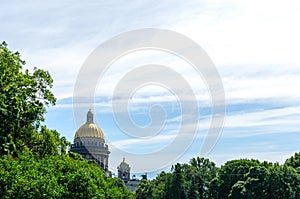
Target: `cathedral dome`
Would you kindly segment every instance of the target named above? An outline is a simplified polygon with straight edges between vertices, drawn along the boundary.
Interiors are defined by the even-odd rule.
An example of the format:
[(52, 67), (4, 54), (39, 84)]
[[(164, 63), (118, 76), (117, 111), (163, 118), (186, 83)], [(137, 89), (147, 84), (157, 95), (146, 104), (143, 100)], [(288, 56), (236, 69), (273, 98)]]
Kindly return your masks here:
[(104, 135), (102, 131), (97, 125), (93, 123), (93, 114), (91, 110), (89, 110), (87, 114), (87, 122), (78, 129), (75, 134), (75, 140), (76, 138), (89, 137), (95, 137), (104, 139)]
[(75, 138), (86, 137), (94, 137), (103, 138), (104, 140), (104, 135), (102, 131), (96, 124), (92, 123), (87, 123), (83, 125), (77, 130), (77, 131), (75, 135)]

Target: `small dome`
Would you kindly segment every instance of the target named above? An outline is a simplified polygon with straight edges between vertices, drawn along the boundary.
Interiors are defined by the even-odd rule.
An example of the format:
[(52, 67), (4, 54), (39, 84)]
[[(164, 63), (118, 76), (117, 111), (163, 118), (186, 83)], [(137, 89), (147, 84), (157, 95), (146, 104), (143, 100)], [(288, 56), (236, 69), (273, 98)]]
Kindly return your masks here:
[(104, 135), (102, 131), (97, 125), (93, 123), (93, 114), (91, 110), (92, 109), (90, 109), (87, 114), (87, 119), (86, 123), (79, 128), (76, 132), (75, 135), (75, 140), (76, 138), (85, 137), (95, 137), (104, 139)]
[(128, 165), (130, 165), (125, 161), (125, 157), (123, 157), (123, 162), (122, 160), (121, 164)]
[(125, 157), (123, 157), (123, 160), (120, 164), (118, 168), (123, 169), (129, 169), (130, 168), (128, 163), (125, 161)]
[(87, 123), (83, 125), (77, 130), (77, 131), (75, 135), (75, 138), (84, 137), (94, 137), (103, 138), (104, 140), (104, 135), (102, 131), (96, 124), (92, 123)]

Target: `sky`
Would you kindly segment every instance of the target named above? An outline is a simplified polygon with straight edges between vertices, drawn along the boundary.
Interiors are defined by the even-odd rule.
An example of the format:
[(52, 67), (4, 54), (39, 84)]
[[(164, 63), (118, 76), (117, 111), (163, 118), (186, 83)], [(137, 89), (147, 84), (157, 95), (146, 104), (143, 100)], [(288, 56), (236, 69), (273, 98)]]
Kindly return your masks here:
[[(153, 49), (146, 49), (123, 55), (113, 62), (103, 76), (99, 77), (94, 94), (94, 104), (85, 103), (79, 112), (74, 112), (73, 103), (75, 84), (79, 73), (90, 54), (101, 44), (118, 35), (129, 31), (146, 28), (167, 29), (186, 36), (202, 47), (213, 62), (220, 76), (224, 89), (226, 101), (226, 115), (221, 134), (209, 154), (205, 156), (220, 166), (228, 160), (240, 158), (251, 158), (283, 163), (286, 159), (299, 150), (300, 136), (300, 37), (300, 2), (291, 0), (283, 1), (240, 1), (236, 0), (226, 1), (217, 0), (205, 1), (196, 0), (186, 1), (172, 1), (168, 0), (160, 2), (142, 1), (90, 1), (83, 3), (79, 1), (35, 1), (17, 2), (13, 1), (1, 1), (0, 14), (0, 40), (7, 42), (10, 50), (19, 51), (26, 62), (25, 68), (32, 69), (38, 67), (49, 71), (54, 80), (53, 92), (58, 100), (56, 105), (47, 109), (45, 125), (52, 129), (56, 129), (72, 143), (76, 131), (85, 121), (87, 111), (91, 106), (95, 114), (95, 121), (102, 129), (111, 152), (109, 161), (110, 169), (115, 172), (124, 155), (133, 173), (147, 172), (153, 176), (160, 170), (169, 171), (171, 165), (177, 162), (186, 162), (200, 154), (202, 144), (206, 137), (212, 117), (212, 108), (211, 95), (206, 85), (205, 78), (196, 73), (189, 63), (174, 54)], [(114, 90), (125, 75), (145, 64), (158, 64), (168, 66), (178, 73), (191, 87), (198, 103), (197, 116), (182, 122), (182, 103), (172, 90), (160, 84), (152, 84), (142, 85), (131, 93), (130, 99), (124, 101), (129, 111), (113, 110), (112, 102)], [(155, 77), (167, 80), (169, 76), (159, 72), (150, 74), (139, 72), (136, 77)], [(172, 141), (179, 136), (177, 131), (181, 126), (186, 130), (181, 142), (174, 147)], [(124, 118), (128, 113), (131, 119), (131, 123), (122, 127), (116, 121), (116, 117)], [(144, 130), (127, 133), (121, 130), (133, 128), (133, 124)], [(194, 125), (198, 125), (196, 132), (190, 131)], [(169, 152), (164, 151), (168, 146), (172, 146)], [(174, 87), (180, 87), (175, 80)], [(88, 82), (89, 75), (85, 76)]]

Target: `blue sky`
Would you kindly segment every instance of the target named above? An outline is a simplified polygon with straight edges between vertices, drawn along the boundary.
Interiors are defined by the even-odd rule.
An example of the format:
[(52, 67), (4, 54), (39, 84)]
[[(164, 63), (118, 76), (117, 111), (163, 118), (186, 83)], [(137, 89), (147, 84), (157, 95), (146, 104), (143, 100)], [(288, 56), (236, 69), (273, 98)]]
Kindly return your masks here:
[[(77, 1), (28, 1), (24, 2), (2, 1), (0, 9), (0, 39), (7, 42), (10, 49), (20, 51), (27, 63), (26, 68), (32, 69), (36, 66), (49, 71), (54, 79), (53, 91), (58, 99), (57, 105), (48, 109), (45, 123), (50, 128), (55, 129), (72, 141), (76, 130), (85, 120), (86, 106), (82, 108), (82, 120), (74, 122), (72, 100), (75, 82), (80, 69), (87, 56), (103, 42), (120, 33), (141, 28), (160, 28), (172, 30), (187, 36), (199, 44), (207, 53), (213, 61), (221, 77), (225, 91), (227, 115), (222, 133), (216, 145), (207, 157), (219, 165), (230, 159), (241, 158), (256, 158), (263, 160), (283, 162), (287, 158), (300, 149), (300, 55), (300, 29), (299, 25), (300, 15), (300, 4), (296, 1), (240, 1), (236, 0), (226, 1), (214, 0), (212, 1), (165, 1), (157, 3), (146, 1), (91, 1), (84, 3)], [(205, 84), (189, 67), (183, 60), (163, 52), (144, 51), (130, 54), (117, 60), (97, 85), (94, 110), (97, 122), (103, 130), (111, 150), (110, 166), (113, 171), (125, 155), (131, 166), (133, 172), (152, 172), (155, 168), (168, 170), (170, 165), (175, 162), (185, 162), (198, 155), (207, 131), (211, 117), (211, 107), (210, 96)], [(159, 162), (171, 154), (161, 154), (152, 161), (151, 153), (159, 151), (172, 142), (180, 125), (180, 103), (170, 92), (156, 85), (143, 87), (134, 94), (129, 109), (132, 120), (138, 125), (147, 127), (151, 121), (148, 109), (159, 103), (165, 112), (165, 128), (150, 138), (134, 139), (121, 131), (115, 122), (111, 106), (111, 94), (123, 74), (130, 68), (150, 63), (168, 65), (178, 71), (191, 84), (197, 98), (199, 107), (199, 127), (192, 144), (188, 147), (183, 139), (182, 145), (175, 148), (173, 154), (180, 156), (169, 164), (161, 165)], [(129, 156), (136, 153), (144, 155), (139, 159)]]

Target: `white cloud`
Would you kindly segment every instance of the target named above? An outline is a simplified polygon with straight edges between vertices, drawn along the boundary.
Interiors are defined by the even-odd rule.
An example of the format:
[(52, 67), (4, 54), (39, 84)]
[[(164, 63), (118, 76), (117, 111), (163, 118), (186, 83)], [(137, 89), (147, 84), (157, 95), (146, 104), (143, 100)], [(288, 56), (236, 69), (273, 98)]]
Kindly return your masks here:
[(256, 152), (258, 151), (246, 153), (243, 151), (238, 151), (237, 149), (237, 151), (229, 153), (223, 153), (219, 152), (217, 153), (213, 153), (209, 155), (209, 159), (217, 164), (217, 166), (221, 166), (222, 165), (226, 162), (230, 160), (241, 159), (257, 159), (260, 161), (278, 162), (282, 164), (284, 163), (286, 159), (290, 158), (296, 152), (292, 151), (272, 152)]
[(299, 121), (300, 115), (300, 106), (296, 106), (292, 107), (287, 107), (268, 110), (260, 110), (253, 112), (235, 114), (228, 116), (227, 115), (226, 123), (225, 127), (246, 127), (253, 126), (253, 127), (257, 126), (272, 125), (291, 124), (296, 122)]
[(244, 63), (251, 64), (276, 64), (280, 63), (284, 64), (300, 64), (298, 53), (300, 41), (298, 36), (300, 32), (300, 28), (296, 25), (298, 22), (300, 6), (299, 2), (291, 1), (280, 2), (268, 1), (230, 1), (230, 2), (214, 4), (214, 6), (204, 14), (200, 12), (192, 19), (188, 22), (183, 20), (174, 28), (180, 32), (189, 36), (203, 46), (217, 65), (239, 65)]

